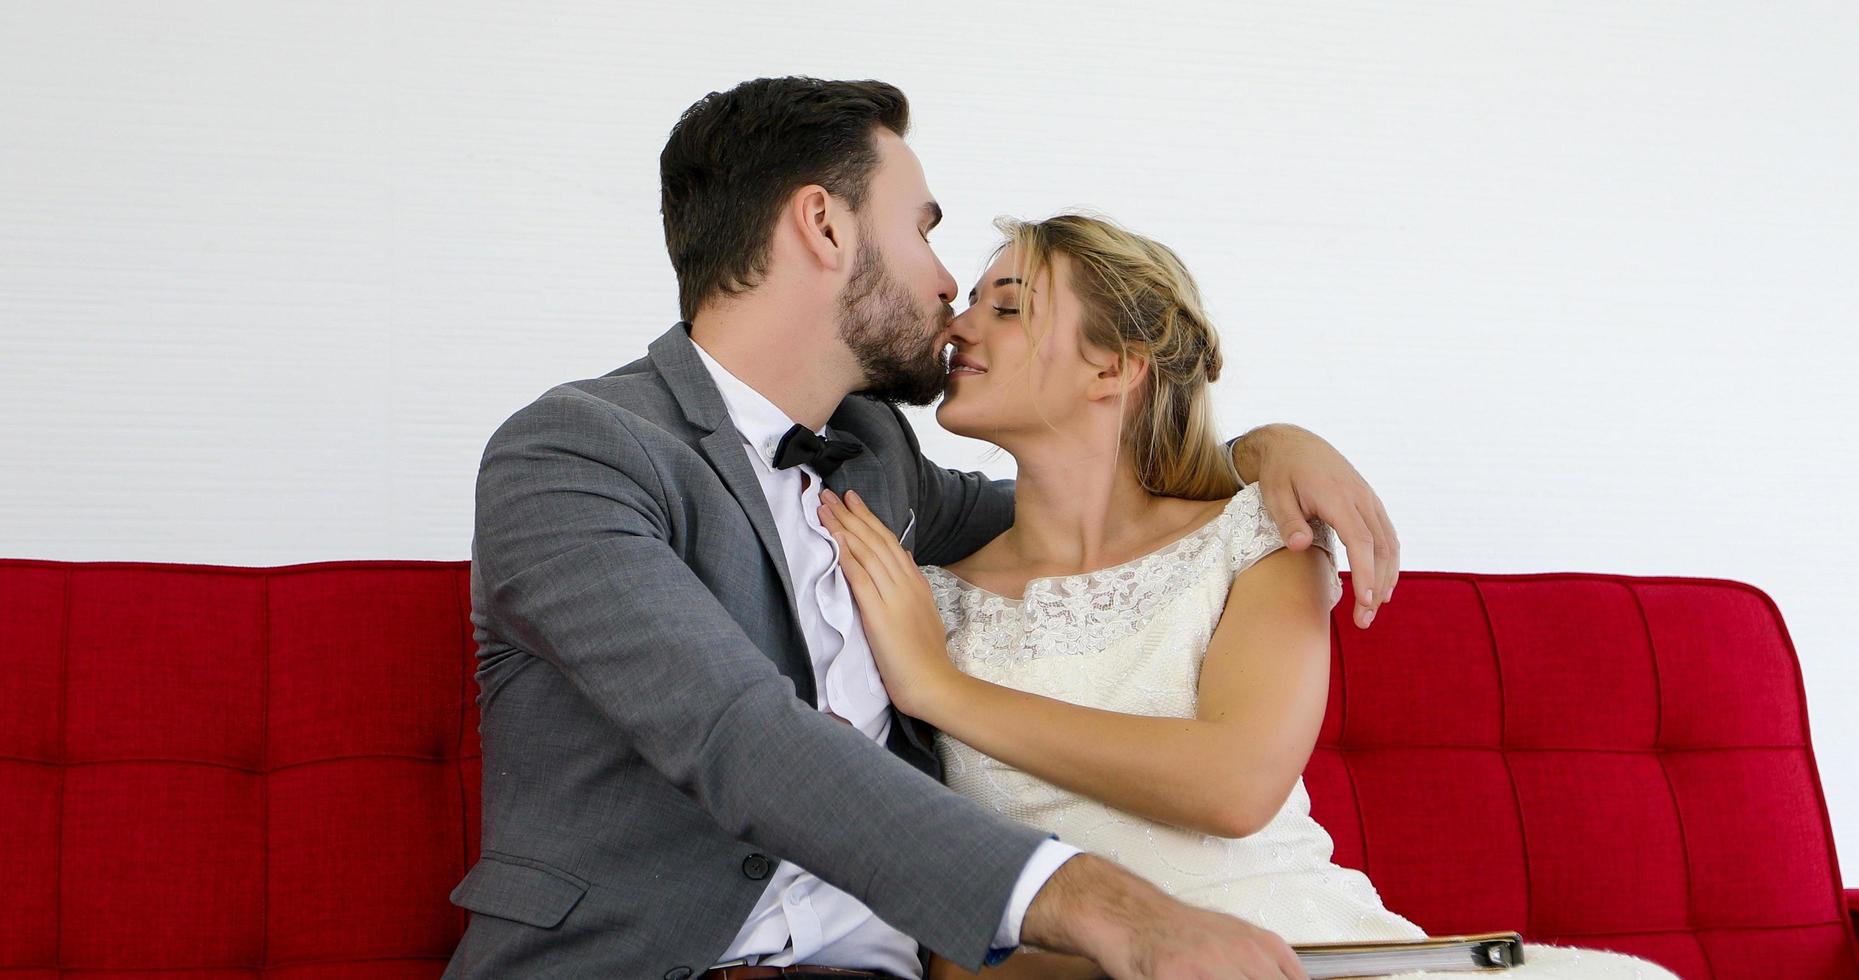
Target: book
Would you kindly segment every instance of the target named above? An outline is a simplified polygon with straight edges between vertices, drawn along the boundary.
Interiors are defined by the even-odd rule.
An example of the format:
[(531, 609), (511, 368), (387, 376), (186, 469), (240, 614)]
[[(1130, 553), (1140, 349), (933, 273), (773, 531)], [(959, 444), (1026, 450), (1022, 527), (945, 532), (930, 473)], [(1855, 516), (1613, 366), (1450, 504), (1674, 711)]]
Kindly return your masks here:
[(1524, 963), (1522, 937), (1516, 932), (1496, 932), (1472, 935), (1432, 937), (1414, 940), (1309, 944), (1295, 944), (1293, 948), (1311, 980), (1342, 980), (1384, 976), (1388, 974), (1415, 971), (1484, 973), (1504, 971)]

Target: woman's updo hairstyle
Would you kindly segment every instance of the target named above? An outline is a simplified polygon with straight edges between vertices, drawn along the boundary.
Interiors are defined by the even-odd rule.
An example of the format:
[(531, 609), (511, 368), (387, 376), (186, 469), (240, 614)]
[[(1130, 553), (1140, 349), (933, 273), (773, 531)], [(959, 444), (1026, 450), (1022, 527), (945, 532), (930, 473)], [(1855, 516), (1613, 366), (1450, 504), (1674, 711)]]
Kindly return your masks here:
[(1134, 403), (1126, 403), (1119, 449), (1131, 452), (1139, 481), (1150, 493), (1192, 499), (1216, 499), (1233, 495), (1241, 486), (1229, 448), (1218, 438), (1208, 385), (1219, 378), (1222, 362), (1217, 335), (1203, 307), (1198, 288), (1177, 255), (1166, 246), (1122, 228), (1107, 219), (1077, 214), (1061, 214), (1036, 223), (1001, 217), (994, 224), (1007, 238), (993, 255), (1015, 248), (1020, 269), (1015, 273), (1028, 288), (1050, 269), (1055, 252), (1068, 256), (1074, 280), (1071, 285), (1083, 304), (1082, 337), (1086, 343), (1126, 358), (1135, 355), (1149, 360), (1149, 371)]

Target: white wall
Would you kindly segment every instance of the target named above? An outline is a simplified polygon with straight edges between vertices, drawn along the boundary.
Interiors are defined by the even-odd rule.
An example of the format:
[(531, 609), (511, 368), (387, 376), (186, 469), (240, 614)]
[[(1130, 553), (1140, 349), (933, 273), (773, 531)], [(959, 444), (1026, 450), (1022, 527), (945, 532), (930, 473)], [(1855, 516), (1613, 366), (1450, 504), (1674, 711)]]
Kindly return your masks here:
[[(264, 564), (361, 557), (466, 558), (477, 456), (494, 425), (549, 385), (618, 367), (677, 317), (656, 211), (656, 156), (679, 111), (704, 93), (764, 73), (885, 78), (913, 97), (916, 148), (949, 218), (933, 240), (964, 284), (979, 274), (993, 216), (1092, 206), (1177, 247), (1200, 277), (1231, 352), (1220, 405), (1231, 431), (1289, 419), (1329, 437), (1378, 488), (1401, 533), (1406, 568), (1494, 572), (1569, 570), (1732, 577), (1764, 588), (1787, 615), (1806, 672), (1816, 744), (1850, 882), (1859, 882), (1859, 676), (1848, 619), (1859, 579), (1854, 508), (1859, 225), (1859, 9), (1849, 3), (1261, 2), (886, 5), (789, 1), (660, 9), (601, 3), (0, 3), (0, 556)], [(942, 433), (920, 415), (931, 457), (1005, 474), (1012, 460)]]

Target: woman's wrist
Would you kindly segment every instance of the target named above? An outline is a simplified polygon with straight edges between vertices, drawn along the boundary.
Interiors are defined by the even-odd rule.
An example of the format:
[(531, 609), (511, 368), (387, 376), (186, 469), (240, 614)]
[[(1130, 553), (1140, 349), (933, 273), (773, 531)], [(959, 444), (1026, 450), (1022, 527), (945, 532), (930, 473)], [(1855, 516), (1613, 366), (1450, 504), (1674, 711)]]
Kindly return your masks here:
[[(930, 673), (916, 686), (908, 705), (898, 705), (905, 713), (927, 722), (939, 729), (945, 729), (952, 707), (962, 701), (962, 692), (972, 680), (951, 663)], [(946, 648), (937, 652), (946, 659)]]

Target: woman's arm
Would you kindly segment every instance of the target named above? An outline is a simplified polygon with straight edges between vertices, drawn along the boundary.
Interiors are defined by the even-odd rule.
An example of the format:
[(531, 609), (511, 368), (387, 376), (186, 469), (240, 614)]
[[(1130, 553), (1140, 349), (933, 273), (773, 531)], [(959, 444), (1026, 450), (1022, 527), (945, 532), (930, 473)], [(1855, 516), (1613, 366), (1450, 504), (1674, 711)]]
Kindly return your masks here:
[(991, 684), (957, 672), (926, 692), (917, 714), (949, 735), (1006, 764), (1065, 789), (1151, 819), (1225, 837), (1243, 837), (1257, 831), (1278, 811), (1308, 761), (1327, 705), (1329, 658), (1329, 558), (1315, 549), (1299, 553), (1280, 548), (1236, 577), (1202, 667), (1195, 719), (1148, 717), (1090, 708)]
[(854, 501), (830, 500), (831, 531), (841, 539), (844, 566), (888, 690), (897, 706), (991, 757), (1062, 788), (1151, 819), (1220, 836), (1243, 837), (1261, 828), (1280, 808), (1309, 759), (1327, 705), (1332, 565), (1322, 549), (1277, 549), (1235, 577), (1202, 665), (1194, 720), (1133, 715), (1081, 706), (988, 683), (961, 673), (949, 662), (943, 627), (923, 577), (868, 509)]

